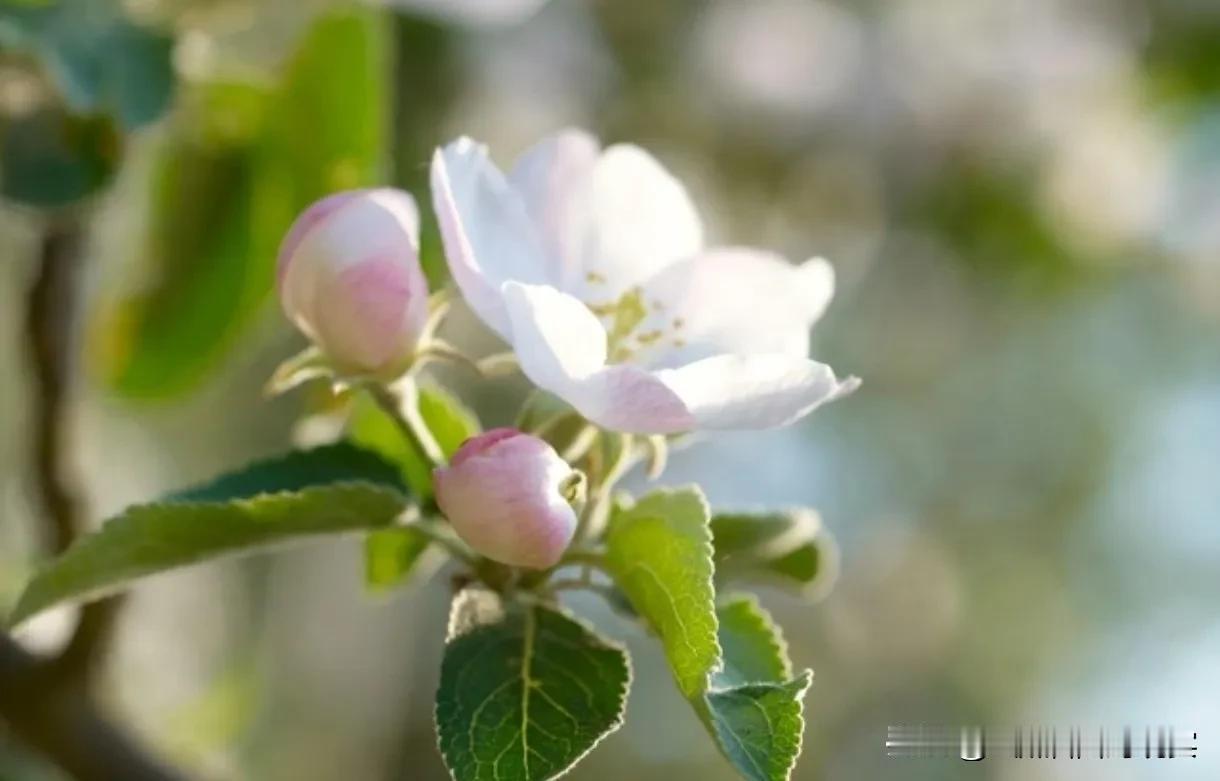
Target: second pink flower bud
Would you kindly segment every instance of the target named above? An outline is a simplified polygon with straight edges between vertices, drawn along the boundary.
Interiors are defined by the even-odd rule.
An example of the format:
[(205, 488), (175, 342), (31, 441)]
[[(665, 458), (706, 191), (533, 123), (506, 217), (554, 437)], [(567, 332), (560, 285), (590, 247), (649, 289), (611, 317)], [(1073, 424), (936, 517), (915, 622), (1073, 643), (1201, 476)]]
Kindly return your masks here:
[(466, 441), (453, 456), (449, 465), (433, 471), (436, 501), (459, 536), (477, 552), (495, 561), (514, 566), (543, 569), (556, 565), (571, 542), (578, 519), (572, 504), (583, 488), (583, 474), (572, 469), (546, 441), (510, 428), (496, 428)]
[(390, 188), (345, 191), (317, 201), (298, 217), (281, 244), (278, 260), (278, 283), (281, 302), (288, 317), (323, 353), (340, 373), (373, 375), (381, 379), (392, 379), (407, 368), (428, 319), (428, 287), (419, 262), (419, 216), (415, 202), (408, 193)]

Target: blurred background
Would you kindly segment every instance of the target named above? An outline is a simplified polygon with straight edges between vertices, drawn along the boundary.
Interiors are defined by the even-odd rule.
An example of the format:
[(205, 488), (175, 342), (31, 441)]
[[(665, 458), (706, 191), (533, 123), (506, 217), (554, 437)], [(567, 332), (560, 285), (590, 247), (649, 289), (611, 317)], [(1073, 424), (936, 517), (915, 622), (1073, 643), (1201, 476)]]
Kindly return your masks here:
[[(674, 456), (663, 482), (702, 482), (716, 507), (814, 505), (841, 546), (841, 577), (818, 605), (763, 593), (786, 630), (795, 663), (816, 670), (798, 779), (1159, 779), (1220, 777), (1220, 20), (1212, 0), (750, 0), (502, 0), (398, 0), (397, 8), (308, 0), (4, 0), (0, 7), (0, 611), (45, 553), (35, 430), (47, 388), (33, 375), (26, 307), (46, 258), (79, 247), (60, 310), (74, 375), (63, 402), (69, 461), (89, 521), (287, 445), (316, 399), (308, 392), (269, 402), (260, 387), (275, 365), (302, 345), (273, 305), (274, 248), (297, 210), (327, 191), (390, 181), (422, 198), (430, 150), (461, 132), (487, 142), (502, 164), (543, 134), (569, 124), (648, 147), (689, 186), (713, 239), (832, 260), (840, 292), (815, 334), (815, 356), (865, 380), (861, 392), (782, 432), (718, 436)], [(200, 779), (444, 779), (430, 721), (450, 585), (445, 578), (376, 599), (364, 592), (358, 539), (200, 567), (144, 581), (127, 598), (99, 683), (103, 704), (146, 745)], [(884, 755), (887, 724), (1170, 724), (1199, 733), (1200, 757), (1167, 761), (896, 760)], [(591, 601), (579, 606), (632, 648), (637, 673), (626, 725), (571, 774), (578, 779), (727, 779), (734, 777), (672, 686), (658, 649), (638, 630)], [(510, 421), (523, 383), (454, 384), (490, 425)], [(0, 780), (61, 778), (0, 731)], [(65, 609), (33, 621), (19, 636), (29, 649), (56, 648), (75, 620)], [(442, 274), (435, 231), (424, 230), (431, 272)], [(492, 344), (467, 318), (458, 338)]]

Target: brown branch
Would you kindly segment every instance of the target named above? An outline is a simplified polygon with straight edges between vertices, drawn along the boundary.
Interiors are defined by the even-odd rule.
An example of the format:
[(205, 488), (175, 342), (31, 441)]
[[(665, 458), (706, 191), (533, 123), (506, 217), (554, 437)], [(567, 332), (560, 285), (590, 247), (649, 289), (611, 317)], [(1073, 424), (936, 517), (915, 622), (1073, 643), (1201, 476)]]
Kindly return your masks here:
[[(82, 500), (67, 470), (67, 411), (75, 366), (78, 303), (82, 257), (83, 232), (77, 215), (51, 217), (44, 231), (37, 273), (28, 295), (26, 329), (33, 379), (32, 405), (34, 481), (46, 523), (46, 543), (52, 554), (62, 553), (82, 531)], [(118, 602), (107, 600), (83, 606), (76, 630), (59, 658), (64, 676), (85, 678), (91, 675), (111, 634)]]
[(55, 554), (63, 552), (79, 532), (80, 498), (64, 475), (65, 407), (73, 365), (75, 320), (80, 259), (81, 235), (78, 224), (69, 218), (52, 219), (44, 233), (36, 276), (28, 294), (26, 329), (34, 386), (32, 390), (34, 449), (34, 480), (47, 524), (46, 545)]
[(48, 757), (78, 781), (177, 781), (183, 777), (151, 758), (106, 719), (78, 685), (64, 682), (53, 666), (26, 652), (7, 635), (0, 632), (0, 725), (6, 725), (13, 735), (27, 745)]
[[(26, 652), (6, 634), (0, 632), (0, 725), (80, 781), (99, 781), (120, 778), (130, 781), (175, 781), (183, 777), (145, 755), (126, 735), (102, 716), (90, 696), (90, 676), (112, 631), (117, 602), (109, 600), (85, 606), (73, 635), (58, 658), (41, 659)], [(83, 232), (78, 217), (63, 216), (51, 219), (44, 231), (37, 272), (28, 296), (26, 327), (33, 381), (32, 398), (34, 483), (45, 517), (46, 545), (53, 554), (63, 553), (82, 530), (81, 499), (66, 471), (67, 409), (74, 366), (76, 321)]]

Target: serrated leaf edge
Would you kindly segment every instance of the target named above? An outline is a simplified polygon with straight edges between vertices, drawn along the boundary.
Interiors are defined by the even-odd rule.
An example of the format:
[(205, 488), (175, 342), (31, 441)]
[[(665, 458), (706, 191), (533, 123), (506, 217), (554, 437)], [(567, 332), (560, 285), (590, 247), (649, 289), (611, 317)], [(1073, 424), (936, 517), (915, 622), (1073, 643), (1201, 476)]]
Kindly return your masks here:
[[(708, 718), (711, 718), (712, 707), (709, 699), (709, 695), (733, 692), (753, 688), (782, 688), (803, 680), (801, 685), (794, 695), (797, 706), (797, 715), (799, 726), (795, 748), (791, 760), (785, 770), (785, 778), (790, 779), (803, 751), (805, 725), (805, 698), (812, 683), (814, 675), (812, 669), (806, 668), (799, 674), (785, 681), (779, 682), (762, 682), (710, 690), (704, 694), (703, 702), (708, 712)], [(736, 769), (736, 764), (728, 756), (713, 727), (711, 731), (715, 743), (730, 765)]]
[[(784, 668), (781, 681), (759, 681), (750, 683), (778, 683), (794, 679), (788, 644), (782, 628), (767, 609), (763, 607), (757, 596), (747, 592), (730, 592), (718, 601), (717, 609), (726, 608), (739, 603), (746, 603), (750, 606), (752, 614), (759, 619), (764, 628), (768, 631), (769, 640), (768, 645), (777, 652)], [(721, 670), (725, 666), (722, 647)]]
[[(567, 765), (552, 775), (537, 781), (550, 781), (564, 776), (608, 737), (618, 731), (625, 722), (628, 697), (634, 680), (634, 668), (631, 656), (626, 645), (600, 633), (592, 623), (573, 613), (559, 603), (525, 602), (526, 609), (548, 609), (577, 624), (605, 648), (618, 651), (624, 660), (626, 675), (620, 691), (618, 712), (609, 727)], [(447, 628), (446, 645), (486, 625), (481, 624), (464, 632), (454, 632), (453, 615), (458, 599), (468, 592), (480, 590), (468, 588), (459, 593), (454, 599)], [(448, 759), (440, 748), (438, 703), (434, 702), (432, 717), (437, 748), (441, 754), (451, 778), (456, 778), (450, 769)], [(521, 781), (536, 781), (533, 779), (524, 779)]]
[[(83, 547), (90, 545), (112, 525), (130, 523), (132, 513), (174, 507), (193, 509), (218, 508), (233, 505), (248, 507), (270, 499), (304, 498), (326, 491), (370, 490), (399, 498), (406, 502), (410, 499), (404, 492), (388, 484), (364, 480), (342, 480), (291, 490), (264, 492), (226, 501), (184, 501), (171, 499), (131, 505), (105, 521), (96, 529), (74, 540), (63, 552), (40, 566), (22, 590), (13, 609), (4, 622), (10, 629), (54, 605), (66, 601), (82, 603), (93, 601), (124, 589), (122, 584), (110, 584), (76, 594), (69, 600), (57, 600), (40, 605), (35, 610), (23, 609), (28, 594), (33, 585), (58, 561)], [(205, 561), (215, 561), (259, 553), (292, 543), (290, 538), (210, 555), (181, 564), (180, 567), (192, 566)], [(294, 539), (344, 533), (319, 531), (293, 535)], [(131, 580), (138, 580), (149, 575), (144, 575)]]
[[(703, 692), (708, 691), (716, 674), (724, 668), (723, 650), (720, 646), (718, 637), (719, 627), (719, 618), (716, 612), (715, 553), (711, 525), (712, 513), (709, 501), (700, 486), (694, 482), (677, 486), (656, 488), (626, 506), (616, 507), (615, 513), (632, 512), (643, 502), (657, 496), (669, 497), (678, 494), (692, 494), (697, 497), (702, 507), (706, 521), (703, 525), (705, 536), (702, 547), (707, 559), (711, 564), (711, 572), (706, 583), (712, 595), (711, 615), (712, 619), (712, 637), (717, 649), (716, 662), (705, 674)], [(686, 692), (681, 692), (682, 687), (676, 678), (681, 693), (687, 698)], [(673, 610), (678, 613), (675, 605)]]

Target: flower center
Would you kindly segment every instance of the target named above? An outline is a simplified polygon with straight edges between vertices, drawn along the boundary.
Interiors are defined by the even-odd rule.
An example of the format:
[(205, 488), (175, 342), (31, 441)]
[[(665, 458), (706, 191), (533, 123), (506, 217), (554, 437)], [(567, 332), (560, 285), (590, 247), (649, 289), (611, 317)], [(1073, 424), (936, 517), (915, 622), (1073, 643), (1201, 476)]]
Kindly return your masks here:
[(647, 301), (640, 286), (636, 286), (627, 290), (615, 301), (608, 303), (586, 303), (589, 307), (603, 322), (606, 328), (608, 343), (608, 362), (613, 363), (647, 363), (665, 348), (682, 348), (686, 343), (678, 333), (684, 326), (682, 318), (667, 319), (664, 314), (665, 306), (660, 300)]

